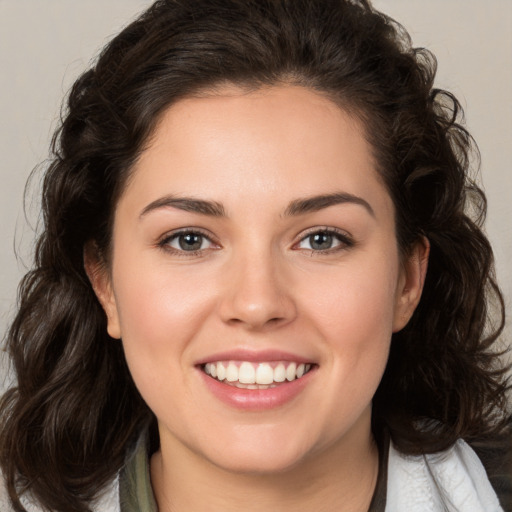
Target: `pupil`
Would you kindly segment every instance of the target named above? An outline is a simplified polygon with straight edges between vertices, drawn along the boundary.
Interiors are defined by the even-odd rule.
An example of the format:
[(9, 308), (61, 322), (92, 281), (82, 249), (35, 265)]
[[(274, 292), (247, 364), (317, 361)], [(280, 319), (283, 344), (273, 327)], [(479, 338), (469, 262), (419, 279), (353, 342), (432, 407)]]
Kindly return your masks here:
[(197, 234), (189, 233), (179, 236), (179, 242), (180, 248), (186, 251), (190, 251), (199, 250), (202, 244), (202, 236)]
[(316, 233), (310, 237), (310, 244), (313, 249), (322, 250), (331, 248), (332, 244), (332, 235), (325, 233)]

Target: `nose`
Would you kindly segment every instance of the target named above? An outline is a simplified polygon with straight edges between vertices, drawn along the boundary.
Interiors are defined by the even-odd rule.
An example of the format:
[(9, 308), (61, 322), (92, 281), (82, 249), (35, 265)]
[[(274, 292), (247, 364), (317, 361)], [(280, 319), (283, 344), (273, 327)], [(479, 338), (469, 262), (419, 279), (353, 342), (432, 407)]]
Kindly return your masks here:
[(227, 268), (223, 275), (223, 296), (220, 302), (219, 310), (222, 321), (232, 325), (239, 325), (249, 330), (261, 330), (284, 325), (292, 321), (296, 317), (297, 311), (296, 305), (292, 295), (292, 284), (284, 262), (280, 262), (278, 257), (273, 257), (269, 250), (269, 254), (261, 255), (254, 254), (250, 256), (235, 258), (227, 264)]

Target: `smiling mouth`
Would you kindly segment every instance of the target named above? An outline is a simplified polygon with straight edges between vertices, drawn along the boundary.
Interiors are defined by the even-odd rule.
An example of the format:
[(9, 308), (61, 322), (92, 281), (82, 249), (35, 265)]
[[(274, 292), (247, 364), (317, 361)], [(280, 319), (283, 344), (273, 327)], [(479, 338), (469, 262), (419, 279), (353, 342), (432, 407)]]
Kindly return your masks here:
[(245, 361), (219, 361), (207, 363), (202, 366), (202, 370), (209, 376), (218, 381), (228, 385), (243, 389), (267, 389), (300, 379), (312, 369), (313, 365), (309, 363), (282, 362), (262, 362), (258, 363)]

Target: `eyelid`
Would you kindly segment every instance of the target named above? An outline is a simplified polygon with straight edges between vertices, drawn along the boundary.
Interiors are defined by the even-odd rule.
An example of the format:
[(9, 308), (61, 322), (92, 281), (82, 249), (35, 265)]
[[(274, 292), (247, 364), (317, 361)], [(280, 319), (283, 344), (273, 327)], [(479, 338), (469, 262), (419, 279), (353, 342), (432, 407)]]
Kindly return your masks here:
[(212, 233), (202, 228), (190, 226), (192, 227), (179, 228), (168, 232), (159, 237), (155, 245), (163, 250), (179, 255), (193, 256), (211, 249), (212, 248), (205, 249), (201, 249), (194, 251), (186, 251), (174, 248), (169, 245), (169, 242), (181, 235), (192, 234), (197, 234), (209, 240), (211, 244), (215, 246), (214, 249), (220, 248), (220, 245)]
[[(354, 246), (356, 243), (352, 236), (347, 232), (338, 228), (327, 226), (316, 226), (303, 231), (296, 237), (296, 241), (292, 244), (292, 249), (307, 251), (311, 253), (326, 254), (343, 250)], [(307, 249), (298, 247), (300, 243), (309, 237), (318, 233), (327, 233), (336, 237), (341, 242), (340, 245), (324, 250), (319, 250)]]
[[(296, 237), (296, 241), (292, 245), (292, 249), (307, 251), (311, 253), (326, 254), (343, 250), (354, 246), (355, 242), (352, 236), (345, 231), (338, 228), (327, 226), (314, 226), (303, 231)], [(181, 235), (190, 234), (198, 234), (205, 238), (214, 246), (213, 249), (217, 249), (221, 247), (215, 236), (209, 231), (202, 228), (191, 226), (172, 230), (163, 234), (157, 241), (155, 245), (163, 250), (179, 255), (193, 256), (212, 249), (211, 247), (194, 251), (186, 251), (174, 248), (169, 245), (170, 240), (174, 239)], [(334, 247), (322, 250), (307, 249), (298, 247), (300, 243), (309, 237), (318, 233), (327, 233), (336, 237), (341, 243)]]

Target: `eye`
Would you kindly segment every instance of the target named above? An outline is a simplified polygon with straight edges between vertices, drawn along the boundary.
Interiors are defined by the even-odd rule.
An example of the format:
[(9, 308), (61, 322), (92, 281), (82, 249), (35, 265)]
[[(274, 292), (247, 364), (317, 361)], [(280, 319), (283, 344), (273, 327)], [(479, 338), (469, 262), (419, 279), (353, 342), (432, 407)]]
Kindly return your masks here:
[(207, 235), (197, 231), (181, 231), (168, 236), (159, 242), (159, 246), (165, 249), (181, 253), (186, 252), (193, 253), (217, 247)]
[(353, 245), (353, 241), (347, 235), (331, 229), (321, 229), (310, 233), (299, 241), (296, 248), (319, 252), (325, 252), (350, 247)]

